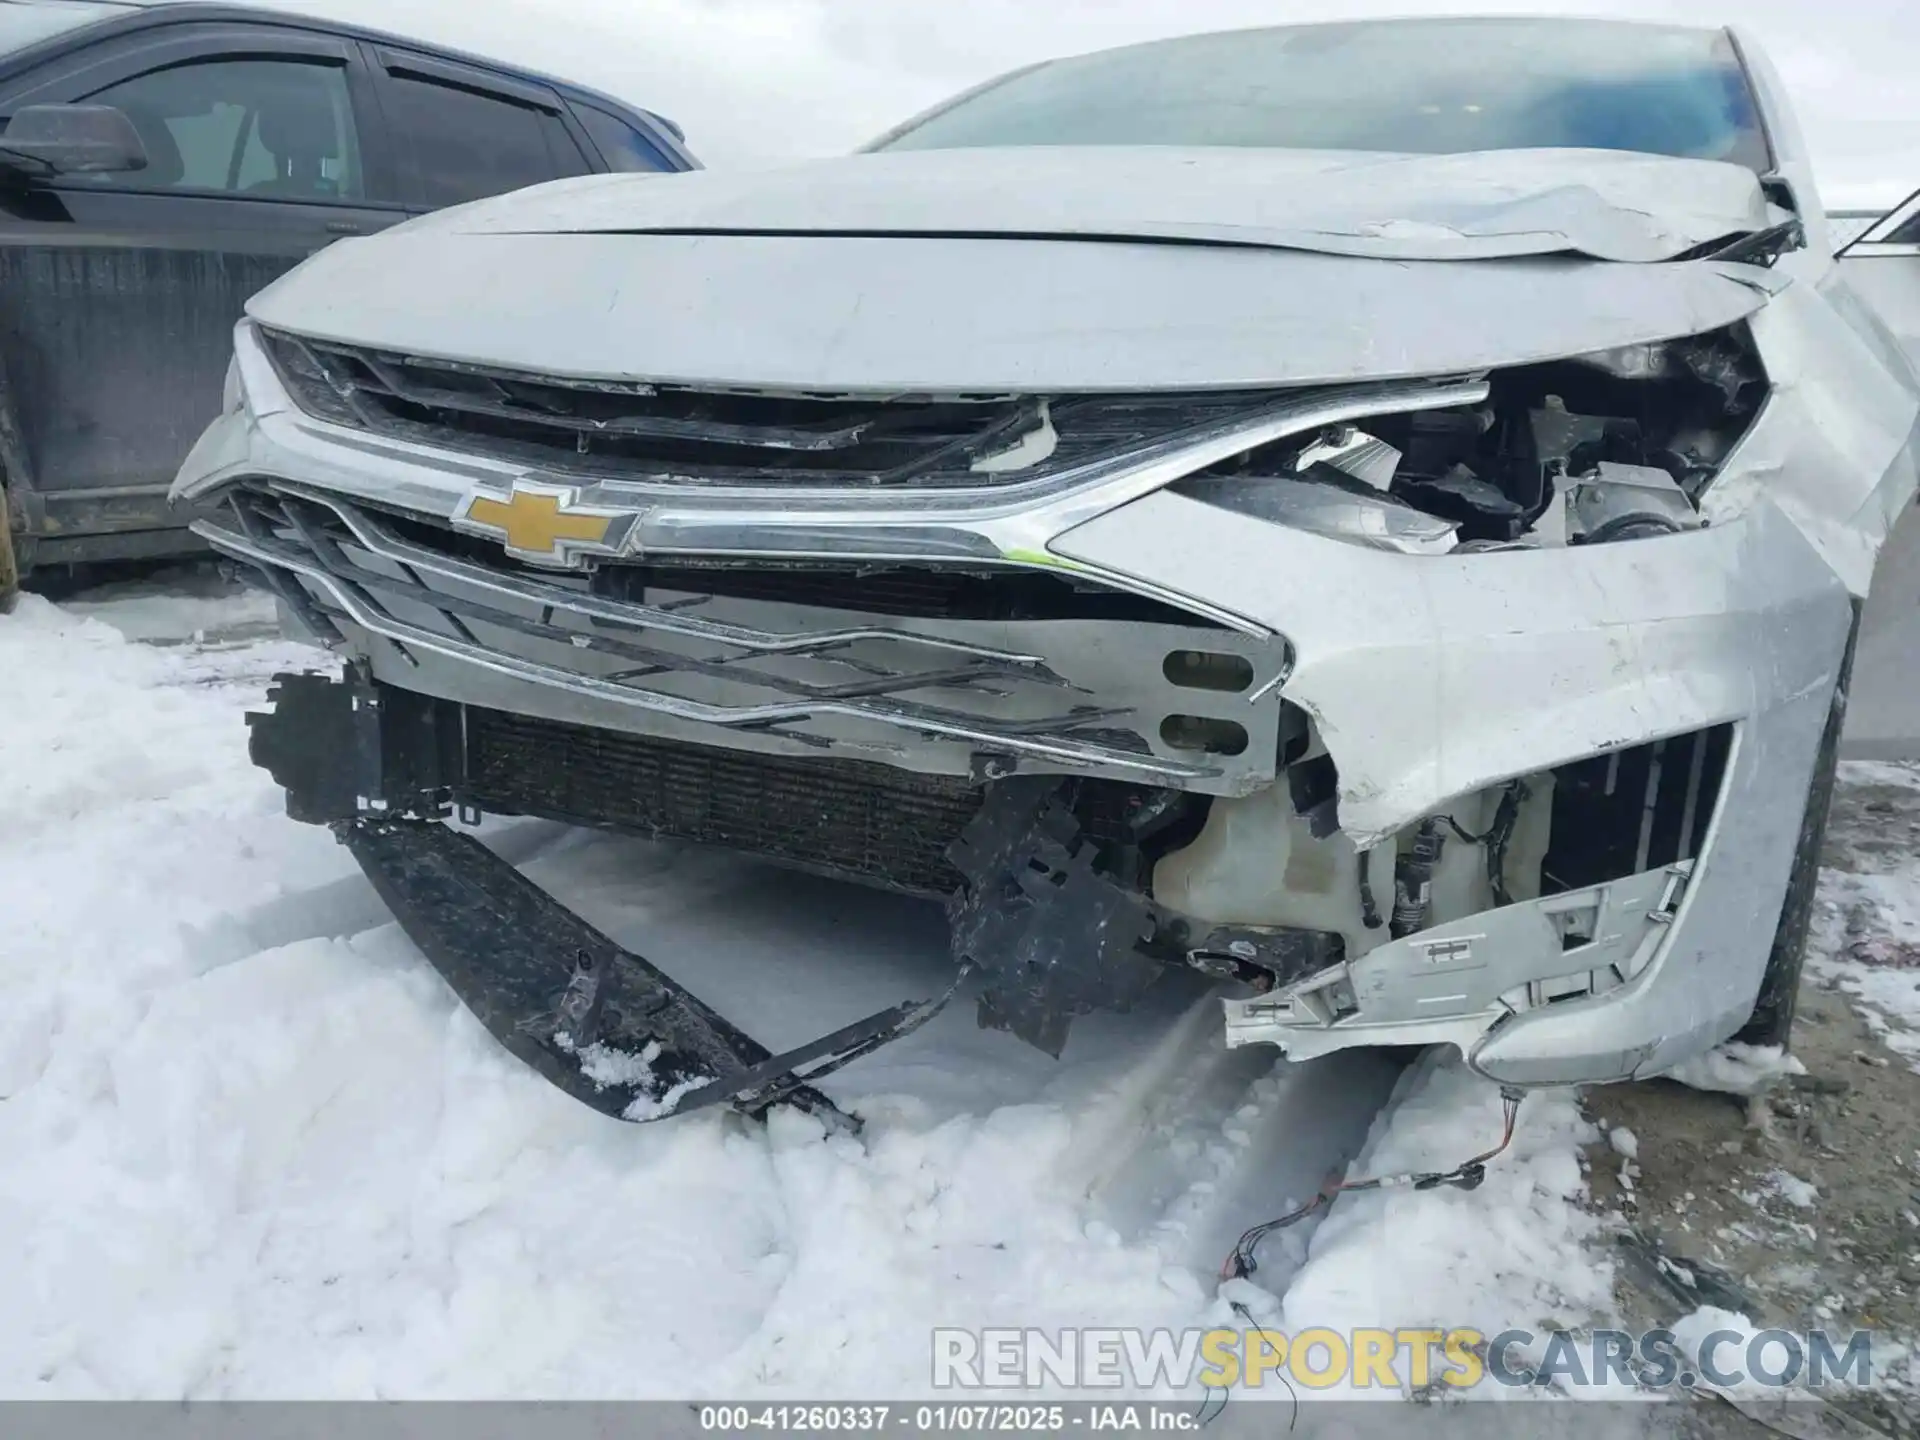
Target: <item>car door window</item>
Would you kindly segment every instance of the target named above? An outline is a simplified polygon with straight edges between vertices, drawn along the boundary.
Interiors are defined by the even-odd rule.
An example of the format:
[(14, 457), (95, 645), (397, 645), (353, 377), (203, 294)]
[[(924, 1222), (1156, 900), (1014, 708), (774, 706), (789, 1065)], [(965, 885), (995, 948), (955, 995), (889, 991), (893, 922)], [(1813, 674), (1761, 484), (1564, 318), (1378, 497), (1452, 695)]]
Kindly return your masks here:
[(363, 198), (360, 152), (345, 72), (340, 66), (287, 60), (236, 59), (187, 63), (142, 74), (84, 97), (88, 102), (114, 106), (128, 115), (145, 143), (149, 162), (142, 172), (86, 177), (87, 183), (128, 188), (218, 191), (257, 197), (332, 201)]
[(576, 105), (575, 112), (610, 169), (625, 172), (654, 172), (664, 168), (658, 147), (627, 122), (592, 106)]
[(557, 114), (492, 93), (395, 71), (390, 78), (385, 100), (389, 122), (411, 159), (413, 201), (431, 209), (491, 196), (549, 180), (588, 173), (584, 158)]

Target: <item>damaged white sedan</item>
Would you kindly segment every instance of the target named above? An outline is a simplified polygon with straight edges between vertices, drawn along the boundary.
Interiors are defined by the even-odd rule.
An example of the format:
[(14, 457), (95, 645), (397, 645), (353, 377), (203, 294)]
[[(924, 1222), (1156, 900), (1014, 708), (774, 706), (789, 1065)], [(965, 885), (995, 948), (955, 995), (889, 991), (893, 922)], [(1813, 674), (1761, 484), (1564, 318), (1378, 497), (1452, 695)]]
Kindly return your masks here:
[(897, 1007), (775, 1056), (694, 999), (699, 976), (668, 977), (600, 936), (444, 820), (524, 813), (703, 843), (943, 901), (983, 1021), (1058, 1054), (1074, 1016), (1128, 1002), (1172, 966), (1227, 980), (1226, 1038), (1308, 1057), (1345, 1047), (1449, 1044), (1502, 1084), (1598, 1082), (1654, 1075), (1732, 1036), (1779, 1041), (1790, 1020), (1859, 609), (1893, 519), (1914, 495), (1920, 390), (1899, 336), (1920, 312), (1920, 220), (1893, 214), (1840, 261), (1782, 90), (1748, 38), (1731, 32), (1601, 22), (1505, 19), (1355, 23), (1200, 36), (1042, 64), (975, 89), (850, 157), (752, 173), (586, 177), (456, 209), (330, 248), (251, 302), (222, 414), (183, 467), (175, 496), (226, 507), (198, 532), (262, 574), (305, 628), (345, 657), (344, 675), (284, 676), (252, 739), (299, 819), (334, 825), (447, 981), (515, 1054), (602, 1111), (645, 1120), (710, 1104), (831, 1106), (806, 1082), (920, 1023), (948, 997)]

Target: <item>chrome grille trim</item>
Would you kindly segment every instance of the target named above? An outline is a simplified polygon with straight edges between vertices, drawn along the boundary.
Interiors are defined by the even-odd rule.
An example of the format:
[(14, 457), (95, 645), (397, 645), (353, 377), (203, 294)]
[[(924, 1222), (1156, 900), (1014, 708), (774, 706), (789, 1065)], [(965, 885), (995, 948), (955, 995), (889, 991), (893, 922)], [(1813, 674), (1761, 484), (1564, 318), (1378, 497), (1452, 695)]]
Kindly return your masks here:
[[(325, 507), (338, 516), (365, 549), (394, 563), (525, 601), (553, 606), (579, 616), (743, 647), (765, 654), (810, 653), (867, 639), (900, 639), (904, 632), (888, 627), (851, 627), (798, 636), (697, 619), (655, 607), (612, 601), (452, 558), (400, 538), (367, 513), (308, 487), (281, 483), (273, 489)], [(1044, 668), (1041, 657), (996, 650), (936, 636), (914, 636), (918, 642), (934, 649), (949, 649), (1014, 666)], [(556, 590), (568, 598), (555, 601)]]
[[(269, 357), (267, 331), (245, 321), (237, 347), (255, 356), (301, 418), (327, 426), (330, 441), (433, 456), (443, 465), (480, 462), (527, 476), (579, 485), (591, 503), (653, 505), (658, 532), (639, 536), (648, 549), (741, 550), (740, 546), (675, 542), (682, 531), (780, 527), (802, 532), (830, 526), (850, 550), (862, 540), (844, 532), (873, 532), (864, 552), (954, 556), (1008, 553), (1001, 531), (1018, 530), (1025, 545), (1037, 520), (1057, 521), (1054, 532), (1238, 453), (1322, 426), (1356, 422), (1377, 415), (1479, 403), (1489, 394), (1485, 380), (1468, 376), (1217, 394), (1185, 424), (1145, 428), (1123, 443), (1063, 450), (1048, 463), (994, 475), (965, 471), (949, 484), (878, 486), (835, 474), (783, 480), (757, 469), (724, 484), (708, 483), (665, 462), (649, 472), (558, 462), (554, 455), (518, 451), (512, 445), (448, 444), (425, 426), (371, 428), (358, 419), (342, 395), (333, 414), (314, 408), (314, 384), (297, 382)], [(928, 543), (929, 532), (965, 531), (935, 548)], [(800, 545), (767, 546), (767, 553), (800, 553)], [(1130, 402), (1148, 403), (1152, 396), (1128, 396)]]
[[(358, 507), (300, 486), (260, 481), (250, 490), (233, 494), (230, 514), (193, 527), (219, 551), (281, 576), (297, 576), (328, 612), (397, 646), (402, 657), (428, 652), (499, 676), (703, 726), (755, 732), (829, 751), (844, 742), (806, 732), (805, 723), (831, 717), (873, 723), (1037, 768), (1191, 788), (1240, 791), (1271, 775), (1273, 756), (1179, 758), (1155, 751), (1127, 704), (1106, 703), (1059, 674), (1039, 655), (899, 625), (829, 625), (781, 634), (598, 596), (560, 583), (454, 559), (403, 539)], [(1039, 717), (985, 713), (955, 704), (903, 698), (911, 691), (975, 697), (984, 710), (1013, 691), (1023, 686), (1031, 704), (1049, 692), (1061, 697)], [(596, 675), (503, 648), (515, 636), (594, 654), (626, 668)], [(734, 704), (667, 693), (657, 686), (666, 672), (771, 693)], [(795, 657), (852, 674), (825, 685), (766, 671), (750, 662)], [(931, 654), (938, 663), (877, 665), (841, 652), (866, 641)], [(1234, 696), (1251, 730), (1270, 745), (1277, 699)], [(647, 632), (726, 647), (725, 656), (663, 650), (647, 643)], [(268, 521), (244, 494), (287, 506)], [(459, 595), (423, 583), (429, 575), (470, 589)], [(563, 614), (608, 630), (571, 628), (552, 623)], [(1147, 649), (1142, 669), (1157, 670), (1158, 651)], [(436, 615), (408, 617), (408, 606), (425, 606)], [(1178, 637), (1176, 627), (1148, 627)]]
[[(261, 344), (290, 395), (309, 415), (377, 434), (458, 451), (505, 455), (563, 474), (721, 489), (990, 492), (1052, 478), (1083, 466), (1221, 426), (1246, 423), (1294, 394), (1273, 389), (1190, 393), (834, 396), (761, 393), (546, 376), (350, 345), (261, 328)], [(1043, 434), (1046, 453), (1000, 470), (973, 467)]]

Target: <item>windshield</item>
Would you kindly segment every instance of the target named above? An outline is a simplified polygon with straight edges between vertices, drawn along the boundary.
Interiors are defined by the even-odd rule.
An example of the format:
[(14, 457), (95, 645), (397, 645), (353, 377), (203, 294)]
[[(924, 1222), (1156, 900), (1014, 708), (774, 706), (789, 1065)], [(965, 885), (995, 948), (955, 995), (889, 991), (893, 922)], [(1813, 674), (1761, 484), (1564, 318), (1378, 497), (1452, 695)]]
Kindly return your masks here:
[(1011, 74), (908, 124), (869, 148), (883, 150), (1056, 145), (1224, 146), (1409, 153), (1455, 153), (1496, 149), (1582, 147), (1729, 161), (1760, 171), (1770, 168), (1768, 145), (1738, 57), (1726, 32), (1599, 21), (1488, 19), (1339, 23), (1201, 35), (1065, 59)]
[(128, 13), (128, 6), (108, 3), (93, 3), (89, 0), (0, 0), (0, 55), (8, 55), (54, 36), (92, 23)]

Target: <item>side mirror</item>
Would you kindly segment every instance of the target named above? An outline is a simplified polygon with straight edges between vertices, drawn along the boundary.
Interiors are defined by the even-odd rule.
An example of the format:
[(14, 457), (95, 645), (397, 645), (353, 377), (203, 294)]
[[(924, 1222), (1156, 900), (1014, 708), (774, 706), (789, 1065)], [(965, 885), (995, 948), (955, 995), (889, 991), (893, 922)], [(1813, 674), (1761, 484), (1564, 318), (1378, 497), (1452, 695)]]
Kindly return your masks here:
[(129, 116), (112, 106), (83, 104), (52, 104), (22, 107), (0, 135), (0, 166), (31, 175), (122, 173), (144, 170), (148, 163), (146, 147)]

